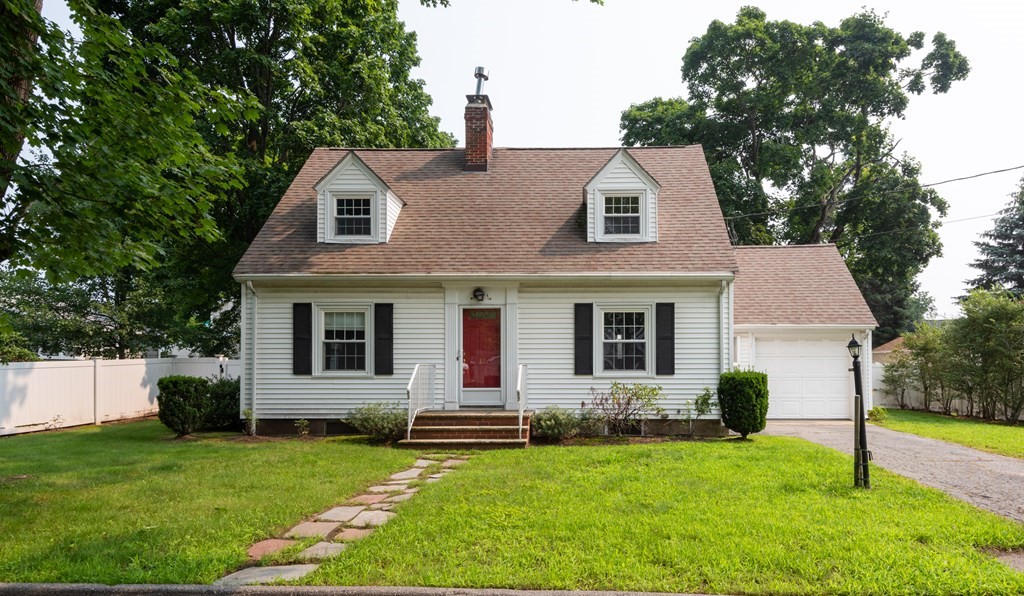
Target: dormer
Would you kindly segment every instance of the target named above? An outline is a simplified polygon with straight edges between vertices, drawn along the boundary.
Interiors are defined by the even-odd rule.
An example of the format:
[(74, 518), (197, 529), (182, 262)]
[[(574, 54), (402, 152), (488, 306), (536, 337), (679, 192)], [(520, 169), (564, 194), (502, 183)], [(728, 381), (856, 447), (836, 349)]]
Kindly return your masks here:
[(404, 203), (354, 152), (350, 152), (315, 185), (318, 199), (317, 217), (318, 243), (369, 244), (384, 243), (389, 240), (400, 211)]
[(585, 186), (585, 197), (587, 209), (588, 242), (621, 242), (625, 243), (656, 242), (658, 237), (657, 220), (657, 197), (660, 186), (655, 179), (641, 167), (626, 149), (620, 149)]

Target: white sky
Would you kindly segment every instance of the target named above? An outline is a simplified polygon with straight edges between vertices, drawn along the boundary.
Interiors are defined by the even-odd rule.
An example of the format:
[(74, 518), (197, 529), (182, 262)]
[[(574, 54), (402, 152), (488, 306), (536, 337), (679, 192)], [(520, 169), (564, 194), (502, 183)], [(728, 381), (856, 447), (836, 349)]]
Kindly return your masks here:
[[(703, 33), (713, 19), (731, 22), (742, 5), (756, 4), (772, 18), (808, 23), (818, 20), (832, 26), (866, 6), (888, 14), (887, 24), (904, 34), (921, 29), (929, 40), (934, 31), (944, 31), (972, 63), (972, 74), (944, 95), (913, 97), (905, 120), (893, 125), (900, 146), (923, 163), (922, 181), (928, 183), (1024, 164), (1024, 119), (1020, 116), (1021, 62), (1024, 57), (1024, 37), (1018, 31), (1024, 20), (1024, 3), (981, 0), (968, 3), (951, 1), (870, 3), (866, 0), (685, 2), (677, 0), (607, 0), (604, 6), (566, 0), (452, 0), (449, 8), (423, 8), (417, 0), (400, 0), (400, 16), (417, 35), (422, 65), (414, 74), (425, 81), (443, 128), (462, 140), (465, 95), (474, 92), (473, 68), (479, 64), (489, 68), (491, 79), (484, 88), (494, 104), (495, 145), (509, 147), (618, 146), (620, 112), (632, 104), (656, 97), (686, 96), (680, 75), (681, 60), (690, 39)], [(969, 265), (977, 256), (971, 242), (992, 225), (991, 217), (944, 225), (940, 231), (946, 256), (934, 259), (920, 278), (922, 289), (934, 296), (939, 316), (956, 315), (955, 297), (964, 294), (964, 280), (976, 275)], [(1003, 208), (1024, 172), (1020, 170), (937, 187), (950, 206), (948, 221), (992, 214)], [(43, 13), (66, 24), (66, 9), (59, 0), (47, 0)]]

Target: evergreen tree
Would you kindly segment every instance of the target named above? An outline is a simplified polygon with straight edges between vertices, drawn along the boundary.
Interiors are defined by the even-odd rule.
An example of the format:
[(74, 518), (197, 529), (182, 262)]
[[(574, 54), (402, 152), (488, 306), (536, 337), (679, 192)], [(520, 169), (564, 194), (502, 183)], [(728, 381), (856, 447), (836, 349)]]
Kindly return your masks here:
[(1024, 180), (1022, 178), (1020, 188), (1011, 195), (1012, 200), (995, 221), (994, 227), (981, 235), (984, 240), (973, 242), (982, 256), (971, 265), (981, 271), (981, 275), (966, 282), (973, 288), (991, 289), (999, 286), (1016, 295), (1024, 295)]

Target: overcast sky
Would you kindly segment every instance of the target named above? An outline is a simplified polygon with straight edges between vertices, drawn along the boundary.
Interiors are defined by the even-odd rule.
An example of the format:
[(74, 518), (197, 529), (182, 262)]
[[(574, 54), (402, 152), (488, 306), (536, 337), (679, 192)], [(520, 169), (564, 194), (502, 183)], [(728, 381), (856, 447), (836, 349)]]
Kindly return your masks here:
[[(913, 97), (906, 118), (893, 126), (900, 147), (923, 163), (922, 181), (928, 183), (1024, 164), (1021, 65), (1024, 54), (1024, 39), (1019, 30), (1024, 20), (1024, 3), (984, 0), (969, 2), (934, 1), (871, 3), (866, 0), (685, 2), (676, 0), (607, 0), (604, 6), (566, 0), (453, 0), (448, 8), (424, 8), (415, 0), (400, 0), (400, 16), (417, 35), (422, 64), (414, 74), (423, 79), (434, 101), (432, 112), (441, 118), (442, 128), (463, 139), (465, 95), (474, 91), (473, 67), (485, 65), (492, 76), (485, 89), (494, 105), (495, 146), (512, 147), (618, 146), (620, 112), (632, 104), (656, 97), (686, 96), (680, 75), (681, 58), (690, 39), (703, 33), (712, 20), (733, 21), (741, 5), (756, 4), (771, 18), (836, 25), (865, 6), (887, 14), (887, 24), (902, 33), (923, 30), (929, 40), (934, 31), (944, 31), (971, 62), (972, 74), (944, 95)], [(940, 229), (945, 255), (934, 260), (920, 278), (922, 289), (934, 296), (939, 316), (956, 315), (955, 297), (964, 293), (964, 280), (976, 274), (969, 264), (977, 257), (972, 242), (993, 224), (990, 216), (956, 223), (951, 221), (994, 214), (1006, 205), (1024, 169), (940, 186), (938, 190), (949, 203), (948, 223)], [(62, 2), (47, 0), (43, 11), (60, 22), (67, 22)]]

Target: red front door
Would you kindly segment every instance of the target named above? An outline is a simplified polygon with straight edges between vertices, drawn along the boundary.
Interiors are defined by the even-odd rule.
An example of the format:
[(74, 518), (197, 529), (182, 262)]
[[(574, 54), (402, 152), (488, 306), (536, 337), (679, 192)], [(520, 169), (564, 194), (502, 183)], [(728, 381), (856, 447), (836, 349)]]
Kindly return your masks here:
[(501, 405), (502, 367), (501, 344), (501, 308), (464, 308), (462, 314), (462, 403), (469, 405)]

